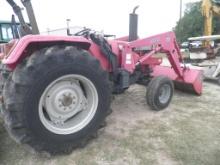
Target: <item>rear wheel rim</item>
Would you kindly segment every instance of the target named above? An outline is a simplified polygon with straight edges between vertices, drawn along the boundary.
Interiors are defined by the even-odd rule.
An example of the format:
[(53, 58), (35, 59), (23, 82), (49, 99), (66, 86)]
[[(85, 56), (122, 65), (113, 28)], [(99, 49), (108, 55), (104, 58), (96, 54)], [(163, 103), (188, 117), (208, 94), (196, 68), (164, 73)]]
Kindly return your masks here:
[(159, 99), (160, 103), (165, 104), (169, 101), (171, 93), (171, 89), (170, 85), (166, 84), (164, 84), (164, 85), (160, 87), (159, 92)]
[(87, 78), (81, 75), (73, 74), (69, 75), (66, 75), (59, 78), (50, 83), (41, 96), (39, 103), (39, 115), (41, 123), (51, 132), (58, 134), (64, 134), (62, 135), (71, 134), (77, 132), (84, 128), (90, 123), (94, 116), (97, 110), (98, 104), (98, 96), (97, 91), (93, 83)]

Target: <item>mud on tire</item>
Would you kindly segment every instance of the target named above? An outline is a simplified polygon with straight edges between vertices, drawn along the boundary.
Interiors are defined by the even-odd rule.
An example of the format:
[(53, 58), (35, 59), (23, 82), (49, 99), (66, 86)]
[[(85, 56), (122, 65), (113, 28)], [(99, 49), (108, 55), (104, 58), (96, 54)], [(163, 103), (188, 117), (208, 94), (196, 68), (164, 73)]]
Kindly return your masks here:
[[(4, 87), (3, 92), (4, 105), (3, 114), (6, 128), (11, 136), (18, 142), (30, 146), (39, 152), (43, 150), (52, 154), (69, 153), (74, 148), (82, 146), (91, 138), (94, 136), (100, 126), (104, 121), (110, 107), (111, 94), (108, 75), (101, 67), (98, 60), (93, 57), (86, 51), (71, 46), (63, 47), (54, 46), (49, 48), (45, 48), (33, 53), (29, 58), (20, 63), (10, 76)], [(41, 114), (46, 115), (45, 119), (49, 124), (48, 129), (42, 121), (39, 114), (40, 109), (39, 104), (43, 94), (46, 89), (52, 82), (65, 75), (79, 75), (85, 78), (93, 86), (98, 97), (97, 107), (94, 112), (94, 116), (90, 117), (90, 121), (78, 130), (56, 132), (60, 130), (53, 131), (52, 127), (54, 123), (50, 122), (50, 113), (45, 112), (44, 106)], [(85, 96), (84, 101), (90, 94), (86, 93), (86, 88), (90, 88), (82, 83), (80, 78), (76, 85), (77, 86), (75, 90), (81, 90), (81, 93)], [(72, 105), (73, 101), (67, 98), (62, 104), (68, 105)], [(73, 115), (78, 115), (90, 108), (85, 109)], [(59, 112), (54, 112), (54, 117)], [(48, 104), (43, 101), (45, 107)], [(68, 118), (68, 121), (73, 119)], [(57, 97), (59, 95), (53, 94)], [(62, 124), (60, 127), (62, 131)], [(50, 124), (52, 125), (50, 130)], [(68, 88), (64, 90), (69, 90)], [(66, 124), (62, 121), (64, 125)]]

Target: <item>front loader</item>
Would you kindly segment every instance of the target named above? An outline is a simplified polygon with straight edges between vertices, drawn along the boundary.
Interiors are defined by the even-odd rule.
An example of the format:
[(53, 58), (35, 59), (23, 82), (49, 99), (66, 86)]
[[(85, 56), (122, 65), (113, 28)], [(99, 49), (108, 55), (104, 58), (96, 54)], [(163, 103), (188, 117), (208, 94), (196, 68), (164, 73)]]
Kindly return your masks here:
[[(201, 71), (188, 68), (181, 64), (182, 58), (173, 32), (169, 32), (139, 40), (137, 33), (137, 16), (134, 11), (130, 17), (130, 27), (136, 27), (130, 30), (130, 36), (117, 39), (108, 40), (101, 34), (86, 28), (71, 36), (46, 36), (33, 34), (29, 34), (1, 46), (1, 55), (2, 61), (1, 78), (3, 83), (1, 100), (2, 102), (2, 114), (5, 124), (6, 129), (14, 140), (20, 143), (30, 146), (39, 152), (44, 151), (54, 154), (58, 153), (69, 152), (74, 148), (82, 146), (90, 139), (96, 136), (97, 131), (104, 121), (110, 110), (111, 95), (123, 93), (131, 85), (137, 83), (147, 85), (146, 100), (149, 106), (154, 110), (161, 110), (167, 108), (173, 96), (174, 86), (181, 88), (186, 91), (191, 91), (199, 95), (202, 93), (202, 75)], [(165, 53), (172, 67), (165, 67), (161, 65), (163, 59), (153, 57), (154, 54), (160, 52)]]

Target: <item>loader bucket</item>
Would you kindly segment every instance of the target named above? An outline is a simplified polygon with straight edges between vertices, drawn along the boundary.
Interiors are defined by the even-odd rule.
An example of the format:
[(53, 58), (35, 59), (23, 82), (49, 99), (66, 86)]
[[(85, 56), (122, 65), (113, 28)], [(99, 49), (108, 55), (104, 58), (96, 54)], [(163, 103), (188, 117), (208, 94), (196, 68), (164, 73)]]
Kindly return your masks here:
[(201, 95), (202, 91), (202, 82), (203, 84), (202, 71), (200, 70), (187, 68), (183, 69), (182, 67), (183, 74), (183, 78), (178, 77), (178, 76), (171, 67), (161, 66), (155, 66), (153, 70), (153, 75), (154, 77), (164, 75), (162, 76), (166, 76), (173, 80), (175, 87), (175, 88), (184, 92), (193, 93), (199, 95)]

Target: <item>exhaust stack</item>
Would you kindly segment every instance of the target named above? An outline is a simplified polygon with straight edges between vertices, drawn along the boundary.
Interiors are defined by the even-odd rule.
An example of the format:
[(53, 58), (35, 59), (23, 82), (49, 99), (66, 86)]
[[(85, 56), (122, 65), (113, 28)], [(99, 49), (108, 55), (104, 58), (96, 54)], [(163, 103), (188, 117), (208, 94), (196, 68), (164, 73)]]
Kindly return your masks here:
[(140, 6), (136, 6), (133, 10), (133, 11), (129, 16), (129, 41), (133, 41), (138, 39), (138, 15), (135, 13), (136, 11), (139, 7)]

